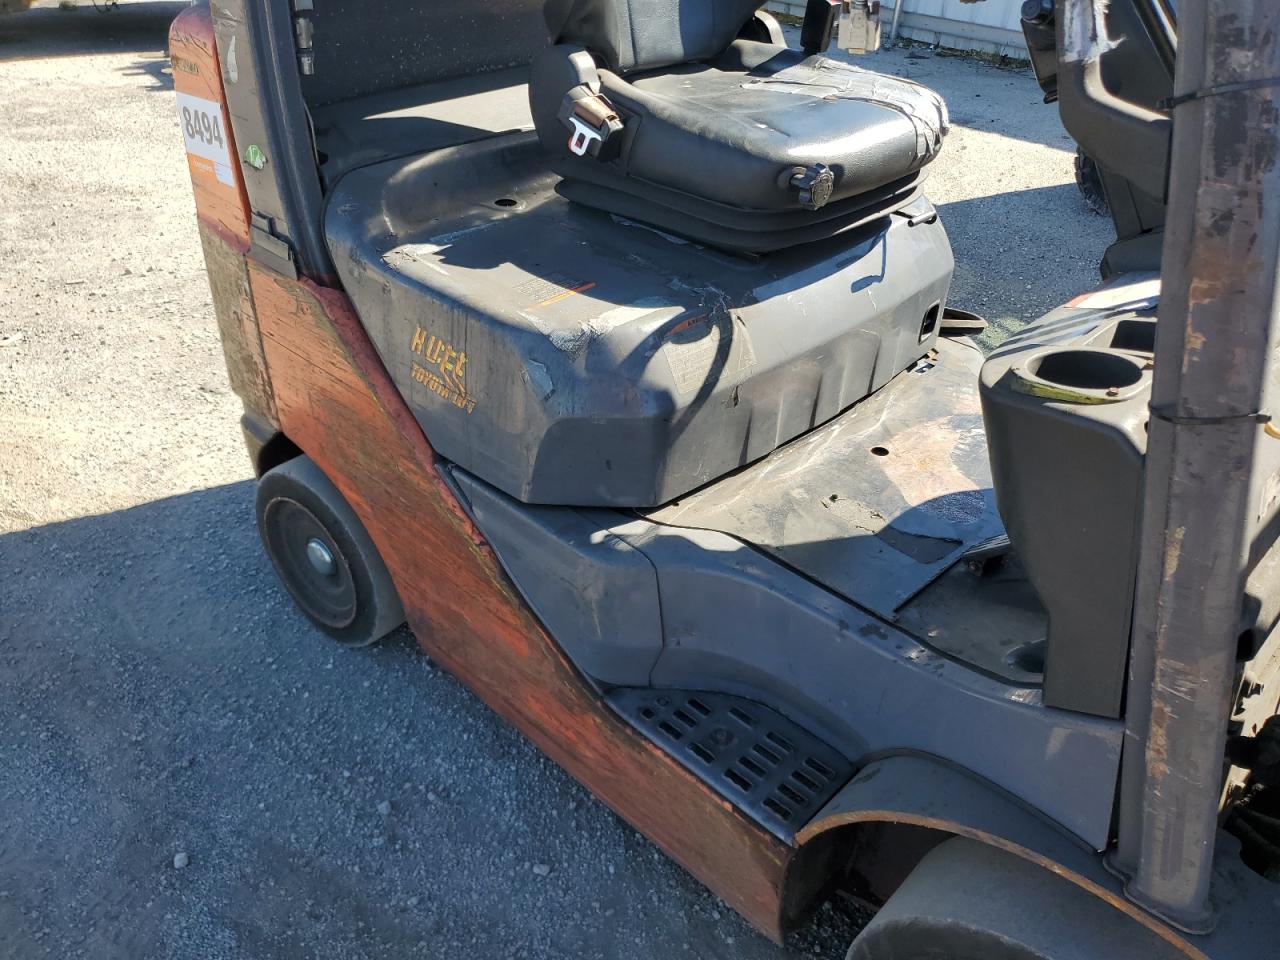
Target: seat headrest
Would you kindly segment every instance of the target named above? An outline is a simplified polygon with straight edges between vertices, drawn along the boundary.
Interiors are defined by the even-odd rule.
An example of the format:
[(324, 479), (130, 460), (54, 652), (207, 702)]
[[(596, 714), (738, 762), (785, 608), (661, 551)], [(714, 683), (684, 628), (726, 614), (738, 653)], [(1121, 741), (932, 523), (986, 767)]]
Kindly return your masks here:
[(598, 57), (614, 72), (623, 74), (712, 58), (726, 50), (743, 27), (766, 0), (546, 0), (544, 15), (554, 42), (579, 44)]

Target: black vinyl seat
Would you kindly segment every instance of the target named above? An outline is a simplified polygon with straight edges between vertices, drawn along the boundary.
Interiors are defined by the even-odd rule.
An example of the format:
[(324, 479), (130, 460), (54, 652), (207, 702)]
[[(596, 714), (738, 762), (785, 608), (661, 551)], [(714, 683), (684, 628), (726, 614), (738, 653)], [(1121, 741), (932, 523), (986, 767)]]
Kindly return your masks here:
[(571, 199), (659, 225), (720, 246), (761, 251), (837, 234), (911, 203), (918, 194), (924, 166), (937, 154), (948, 125), (945, 105), (938, 95), (915, 83), (774, 44), (738, 38), (763, 0), (548, 0), (545, 13), (556, 44), (535, 58), (530, 81), (531, 107), (538, 133), (563, 181), (561, 192)]

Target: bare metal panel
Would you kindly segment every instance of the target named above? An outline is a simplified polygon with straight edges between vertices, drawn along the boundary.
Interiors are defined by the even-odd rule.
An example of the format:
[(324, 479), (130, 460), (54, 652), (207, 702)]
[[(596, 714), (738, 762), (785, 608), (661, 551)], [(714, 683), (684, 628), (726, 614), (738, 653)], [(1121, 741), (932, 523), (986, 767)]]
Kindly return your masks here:
[(941, 339), (936, 348), (945, 363), (927, 358), (841, 418), (838, 429), (820, 430), (790, 444), (763, 461), (719, 483), (647, 514), (654, 522), (716, 530), (749, 542), (868, 610), (888, 618), (951, 565), (970, 547), (1004, 531), (995, 507), (976, 385), (982, 355), (973, 347)]

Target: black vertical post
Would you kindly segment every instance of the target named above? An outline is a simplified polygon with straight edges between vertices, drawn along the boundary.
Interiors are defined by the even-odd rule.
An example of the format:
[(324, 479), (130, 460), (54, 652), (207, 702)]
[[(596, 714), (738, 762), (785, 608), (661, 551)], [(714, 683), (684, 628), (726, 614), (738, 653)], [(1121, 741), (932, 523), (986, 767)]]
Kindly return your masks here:
[(801, 30), (801, 46), (803, 51), (810, 56), (824, 52), (829, 48), (836, 26), (836, 21), (841, 9), (841, 0), (808, 0)]
[(1276, 515), (1275, 497), (1269, 496), (1276, 451), (1261, 422), (1274, 395), (1272, 353), (1280, 320), (1280, 4), (1273, 0), (1180, 0), (1172, 159), (1146, 475), (1135, 618), (1118, 865), (1134, 870), (1127, 889), (1132, 898), (1181, 928), (1198, 932), (1212, 925), (1208, 894), (1224, 768), (1224, 743), (1232, 704), (1244, 582), (1260, 533)]

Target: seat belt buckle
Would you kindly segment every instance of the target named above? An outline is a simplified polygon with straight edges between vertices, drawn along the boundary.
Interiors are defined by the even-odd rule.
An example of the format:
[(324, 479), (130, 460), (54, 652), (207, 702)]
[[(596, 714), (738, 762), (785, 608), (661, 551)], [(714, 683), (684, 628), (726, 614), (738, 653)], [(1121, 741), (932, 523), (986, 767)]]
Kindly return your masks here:
[(570, 130), (568, 145), (570, 152), (577, 156), (591, 156), (603, 162), (616, 158), (619, 152), (623, 123), (612, 104), (602, 95), (593, 91), (585, 85), (577, 85), (566, 94), (559, 112), (559, 118)]
[[(576, 116), (570, 116), (569, 120), (573, 129), (569, 141), (569, 150), (577, 156), (584, 156), (590, 151), (592, 143), (603, 143), (604, 136), (600, 131), (586, 124)], [(598, 147), (592, 152), (599, 153)]]

